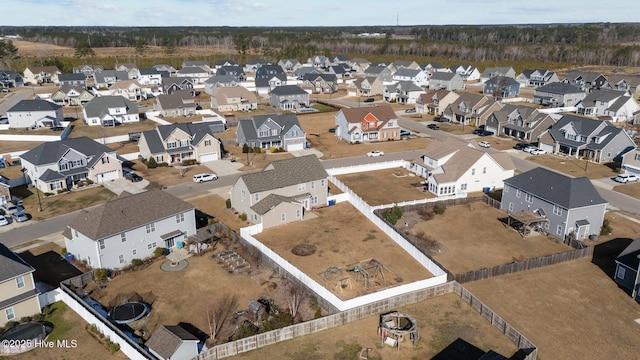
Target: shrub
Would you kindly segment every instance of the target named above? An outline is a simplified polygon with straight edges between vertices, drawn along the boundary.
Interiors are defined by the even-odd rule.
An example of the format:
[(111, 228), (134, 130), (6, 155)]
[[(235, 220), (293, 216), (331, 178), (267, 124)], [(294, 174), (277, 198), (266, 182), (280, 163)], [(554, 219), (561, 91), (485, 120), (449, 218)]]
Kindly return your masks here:
[(31, 321), (32, 321), (32, 317), (30, 316), (27, 316), (20, 318), (20, 323), (27, 323)]
[(432, 219), (435, 213), (434, 212), (432, 209), (424, 208), (420, 208), (418, 211), (418, 215), (420, 215), (421, 219), (425, 221)]
[(152, 169), (157, 168), (157, 163), (155, 159), (151, 156), (147, 161), (146, 164), (147, 168)]
[(40, 322), (40, 321), (44, 320), (44, 315), (41, 313), (39, 313), (32, 316), (32, 321)]
[(15, 321), (10, 321), (5, 324), (4, 329), (7, 330), (13, 327), (19, 323)]
[(153, 255), (156, 259), (157, 258), (161, 257), (164, 253), (164, 248), (160, 247), (158, 247), (154, 250)]
[(91, 185), (94, 184), (94, 181), (93, 181), (89, 179), (85, 179), (85, 181), (87, 185)]
[(443, 203), (437, 203), (434, 207), (433, 211), (434, 209), (435, 214), (442, 215), (445, 213), (446, 209), (446, 205)]
[(317, 319), (322, 317), (322, 312), (320, 307), (316, 308), (316, 309), (314, 313), (314, 319)]
[(197, 160), (193, 159), (190, 159), (182, 161), (182, 166), (189, 166), (198, 165)]
[(166, 162), (161, 162), (156, 164), (158, 165), (156, 166), (161, 167), (167, 167), (168, 165), (168, 163)]
[(259, 146), (255, 146), (253, 149), (253, 152), (256, 153), (261, 153), (262, 151), (262, 150)]
[(132, 265), (135, 267), (143, 265), (143, 261), (140, 259), (132, 259), (131, 264)]
[(119, 350), (120, 349), (120, 345), (109, 340), (107, 340), (105, 345), (108, 351), (112, 354), (113, 354)]
[(393, 225), (395, 225), (397, 222), (402, 216), (402, 210), (396, 205), (390, 209), (388, 209), (383, 212), (383, 218), (387, 221)]
[(49, 192), (44, 192), (44, 196), (47, 197), (54, 195), (53, 193)]
[(229, 209), (231, 208), (231, 201), (230, 199), (226, 199), (226, 208)]
[(249, 146), (246, 144), (245, 143), (242, 147), (242, 153), (249, 153)]
[(58, 189), (57, 192), (57, 194), (61, 194), (67, 191), (63, 189)]
[(247, 216), (246, 213), (243, 213), (239, 215), (239, 219), (243, 221), (246, 221), (247, 220)]
[(278, 151), (276, 147), (271, 147), (269, 150), (270, 153), (276, 153)]
[(95, 279), (99, 281), (104, 281), (107, 279), (108, 275), (108, 270), (103, 268), (98, 268), (100, 269), (96, 269), (94, 273), (95, 275)]
[(612, 228), (608, 219), (604, 219), (601, 227), (600, 234), (601, 235), (607, 235), (611, 233), (613, 229)]

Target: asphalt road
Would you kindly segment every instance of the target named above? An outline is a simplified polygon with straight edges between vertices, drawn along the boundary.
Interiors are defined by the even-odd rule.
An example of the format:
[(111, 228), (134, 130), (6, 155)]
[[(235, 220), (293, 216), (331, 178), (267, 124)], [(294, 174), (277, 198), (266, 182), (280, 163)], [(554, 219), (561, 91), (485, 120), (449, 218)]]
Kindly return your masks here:
[(26, 99), (34, 94), (33, 90), (30, 88), (20, 88), (18, 89), (12, 89), (12, 93), (7, 97), (3, 98), (0, 102), (0, 114), (5, 115), (8, 110), (15, 105), (20, 101)]

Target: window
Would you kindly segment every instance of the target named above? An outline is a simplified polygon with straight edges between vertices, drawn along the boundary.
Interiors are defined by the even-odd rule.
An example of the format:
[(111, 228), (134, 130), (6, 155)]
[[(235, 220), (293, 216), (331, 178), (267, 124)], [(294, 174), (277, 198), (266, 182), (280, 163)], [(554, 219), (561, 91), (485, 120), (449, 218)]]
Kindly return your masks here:
[(471, 176), (472, 174), (472, 176), (475, 175), (475, 168), (472, 168)]
[(103, 157), (101, 160), (102, 164), (108, 164), (109, 162), (109, 158), (107, 157)]
[(301, 216), (301, 211), (302, 210), (298, 209), (296, 211), (296, 218), (300, 218)]
[(325, 179), (321, 179), (320, 184), (321, 187), (324, 187), (325, 185)]
[(23, 276), (19, 276), (17, 277), (16, 278), (16, 284), (18, 289), (20, 289), (24, 287), (25, 285), (24, 278)]
[(204, 143), (205, 146), (211, 146), (211, 140), (205, 140)]
[(180, 142), (180, 146), (183, 147), (187, 147), (188, 145), (188, 140), (181, 140)]
[(164, 162), (164, 158), (163, 155), (158, 155), (160, 156), (156, 156), (156, 161), (159, 162)]
[(520, 198), (521, 194), (521, 190), (520, 189), (516, 189), (516, 197), (519, 198)]
[(53, 182), (55, 183), (51, 183), (50, 186), (51, 190), (55, 190), (63, 188), (62, 187), (62, 186), (61, 182)]
[(635, 154), (635, 159), (636, 161), (640, 161), (640, 154)]
[(509, 190), (509, 186), (506, 184), (505, 183), (503, 190), (503, 192), (507, 193)]
[(315, 181), (311, 181), (310, 187), (311, 189), (315, 189)]
[(261, 129), (259, 132), (259, 137), (267, 137), (268, 135), (268, 130), (264, 129), (265, 130)]
[(132, 251), (132, 256), (136, 256), (137, 252), (136, 248), (135, 250), (134, 248)]
[(483, 174), (487, 174), (486, 173), (487, 168), (485, 167), (483, 167)]
[(616, 278), (620, 279), (624, 279), (625, 277), (626, 269), (624, 267), (620, 266), (618, 266), (616, 273)]
[(318, 203), (318, 198), (317, 196), (313, 196), (311, 199), (311, 204), (313, 205)]
[(558, 235), (562, 235), (563, 228), (562, 225), (558, 225), (556, 230), (556, 234)]
[(241, 198), (244, 199), (246, 198), (246, 193), (245, 189), (241, 189)]
[(533, 202), (533, 198), (532, 194), (526, 193), (525, 196), (525, 201), (529, 203), (532, 203)]
[(285, 222), (286, 220), (286, 213), (281, 213), (281, 222)]
[(102, 239), (98, 241), (99, 247), (102, 250), (104, 250), (106, 247), (105, 243), (103, 239)]
[(153, 223), (151, 223), (146, 225), (146, 232), (147, 234), (155, 231), (155, 224)]
[(181, 213), (176, 215), (176, 223), (184, 222), (185, 218), (184, 220), (184, 213)]
[(125, 233), (121, 233), (120, 236), (121, 238), (121, 242), (126, 242), (126, 235)]
[(124, 254), (119, 254), (118, 257), (119, 264), (124, 264), (125, 262), (125, 258)]
[(254, 198), (255, 202), (258, 202), (260, 199), (260, 195), (261, 194), (258, 193), (254, 194)]
[(463, 191), (467, 190), (467, 184), (465, 183), (466, 184), (461, 184), (460, 189)]
[(15, 313), (13, 309), (13, 307), (10, 307), (5, 310), (5, 314), (8, 322), (15, 319)]
[(553, 213), (558, 216), (562, 216), (562, 208), (556, 205), (554, 205), (553, 208)]
[(148, 244), (148, 248), (149, 250), (153, 249), (157, 247), (157, 243), (155, 242)]
[(176, 142), (168, 142), (167, 145), (167, 149), (172, 149), (176, 148)]
[(512, 202), (510, 202), (508, 206), (508, 211), (511, 212), (512, 212), (514, 207)]
[(304, 183), (300, 183), (302, 184), (298, 184), (298, 191), (304, 191), (306, 188), (306, 184)]

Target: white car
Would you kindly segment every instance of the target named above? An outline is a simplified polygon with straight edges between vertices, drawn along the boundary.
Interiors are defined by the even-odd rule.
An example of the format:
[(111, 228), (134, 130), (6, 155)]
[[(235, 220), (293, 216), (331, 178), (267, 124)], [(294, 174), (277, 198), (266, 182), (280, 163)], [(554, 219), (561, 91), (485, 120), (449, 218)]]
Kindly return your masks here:
[(374, 150), (372, 151), (367, 153), (367, 156), (370, 157), (375, 157), (384, 156), (384, 152), (380, 150)]
[(1, 215), (0, 216), (0, 226), (5, 226), (9, 224), (9, 223), (6, 217)]
[(631, 174), (620, 174), (614, 178), (615, 181), (621, 183), (636, 182), (640, 180), (640, 179), (637, 175)]
[(478, 143), (479, 146), (485, 148), (490, 148), (491, 146), (489, 142), (485, 141), (482, 141)]
[(11, 215), (17, 212), (18, 212), (18, 207), (14, 204), (10, 202), (9, 202), (2, 204), (2, 210), (4, 210), (5, 215)]
[(216, 180), (218, 179), (218, 175), (211, 173), (200, 173), (202, 174), (197, 174), (193, 176), (193, 182), (195, 183), (199, 183)]
[(534, 146), (527, 146), (522, 150), (525, 152), (530, 153), (535, 150), (539, 148), (536, 147)]
[(537, 148), (532, 150), (529, 152), (533, 155), (541, 155), (546, 154), (548, 153), (544, 150), (539, 148)]

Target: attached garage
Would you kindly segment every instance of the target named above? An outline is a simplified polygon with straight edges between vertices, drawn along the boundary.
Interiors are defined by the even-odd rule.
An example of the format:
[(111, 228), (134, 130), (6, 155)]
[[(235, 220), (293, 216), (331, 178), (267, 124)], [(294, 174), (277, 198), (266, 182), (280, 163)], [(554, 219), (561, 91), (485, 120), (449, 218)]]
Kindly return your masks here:
[(105, 173), (100, 173), (96, 175), (96, 181), (97, 183), (101, 183), (117, 179), (119, 176), (119, 174), (117, 170), (112, 170), (114, 171), (103, 172)]
[(219, 157), (218, 152), (212, 152), (214, 153), (209, 153), (203, 154), (199, 156), (199, 162), (202, 163), (214, 161), (219, 160)]
[(288, 144), (286, 150), (289, 151), (304, 150), (304, 144), (302, 143), (294, 143), (292, 144)]

